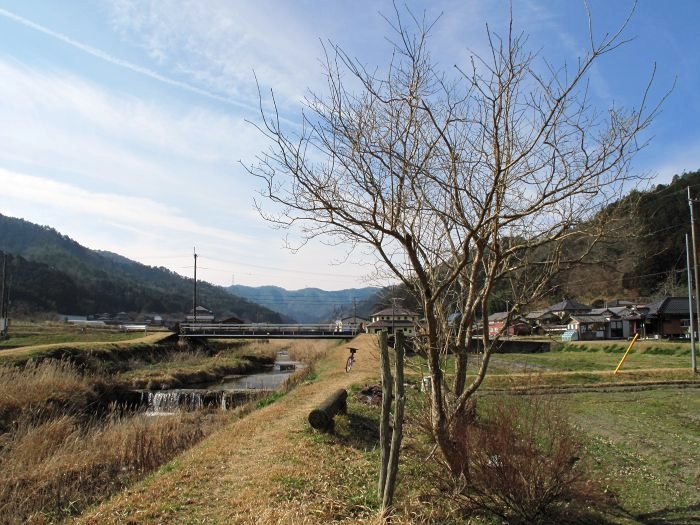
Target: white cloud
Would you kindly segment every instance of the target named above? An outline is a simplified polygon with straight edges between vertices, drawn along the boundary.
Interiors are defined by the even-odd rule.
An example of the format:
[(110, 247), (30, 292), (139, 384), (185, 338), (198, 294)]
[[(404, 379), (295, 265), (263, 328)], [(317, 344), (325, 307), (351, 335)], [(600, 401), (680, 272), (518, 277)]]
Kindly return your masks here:
[(316, 58), (319, 54), (318, 35), (310, 21), (302, 22), (303, 18), (296, 15), (299, 9), (296, 3), (276, 2), (264, 8), (258, 3), (212, 0), (207, 2), (159, 0), (121, 0), (107, 4), (112, 14), (113, 27), (129, 42), (141, 46), (158, 66), (189, 79), (194, 84), (256, 106), (258, 97), (253, 77), (254, 69), (264, 85), (273, 86), (276, 92), (288, 101), (300, 100), (310, 80), (318, 76)]
[(169, 85), (188, 91), (222, 102), (236, 105), (251, 109), (251, 107), (234, 100), (226, 98), (211, 92), (178, 80), (164, 76), (153, 70), (138, 65), (111, 55), (101, 50), (78, 41), (68, 36), (25, 18), (5, 9), (0, 8), (0, 15), (5, 17), (60, 41), (95, 57), (110, 63)]
[(117, 224), (121, 227), (134, 229), (136, 231), (157, 231), (167, 234), (174, 232), (180, 235), (190, 235), (238, 244), (249, 244), (253, 241), (246, 236), (235, 234), (230, 231), (202, 225), (185, 216), (183, 212), (147, 197), (88, 191), (77, 186), (58, 182), (43, 178), (14, 172), (0, 168), (0, 185), (3, 189), (3, 198), (21, 201), (29, 206), (49, 207), (63, 213), (81, 216), (84, 221), (100, 220)]
[[(71, 181), (81, 177), (80, 186), (96, 187), (107, 184), (122, 191), (155, 192), (192, 199), (196, 207), (198, 198), (206, 200), (209, 207), (212, 194), (222, 205), (227, 192), (240, 210), (251, 207), (253, 181), (241, 175), (237, 162), (262, 148), (262, 142), (258, 132), (239, 118), (199, 108), (178, 110), (148, 103), (131, 96), (117, 95), (64, 72), (41, 72), (0, 58), (0, 100), (0, 121), (7, 124), (0, 127), (0, 161), (39, 170), (54, 178), (62, 177)], [(201, 192), (193, 194), (191, 188), (203, 185), (219, 188), (221, 192)]]

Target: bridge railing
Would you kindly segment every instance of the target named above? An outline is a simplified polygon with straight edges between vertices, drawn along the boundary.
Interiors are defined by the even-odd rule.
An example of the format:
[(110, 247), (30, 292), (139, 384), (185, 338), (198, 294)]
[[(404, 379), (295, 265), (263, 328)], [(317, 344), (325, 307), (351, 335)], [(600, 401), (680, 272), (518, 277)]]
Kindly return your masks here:
[(314, 324), (281, 324), (261, 323), (239, 324), (209, 323), (180, 323), (180, 335), (214, 335), (237, 334), (263, 335), (267, 334), (272, 335), (306, 335), (315, 333), (322, 334), (356, 335), (358, 333), (357, 329), (351, 329), (339, 330), (334, 323)]

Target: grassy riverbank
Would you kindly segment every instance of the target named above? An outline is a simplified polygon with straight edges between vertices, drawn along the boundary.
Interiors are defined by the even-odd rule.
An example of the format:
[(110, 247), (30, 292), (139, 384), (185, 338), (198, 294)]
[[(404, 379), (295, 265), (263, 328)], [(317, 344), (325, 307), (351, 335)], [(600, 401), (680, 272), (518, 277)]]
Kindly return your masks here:
[[(352, 373), (344, 372), (345, 346), (327, 350), (333, 343), (302, 341), (204, 349), (165, 354), (157, 359), (129, 357), (105, 368), (106, 377), (71, 364), (46, 361), (26, 368), (6, 367), (0, 380), (8, 386), (0, 397), (0, 411), (14, 403), (0, 442), (0, 468), (9, 475), (0, 484), (0, 522), (56, 522), (75, 517), (78, 523), (254, 523), (259, 524), (380, 523), (376, 493), (378, 410), (360, 392), (364, 386), (377, 383), (378, 357), (374, 338), (365, 334), (351, 343), (360, 349)], [(539, 355), (498, 355), (477, 404), (480, 414), (488, 414), (513, 392), (544, 393), (568, 415), (580, 440), (579, 463), (592, 479), (590, 504), (570, 503), (558, 523), (690, 523), (700, 501), (692, 488), (700, 482), (700, 467), (694, 457), (700, 443), (699, 398), (694, 378), (682, 367), (669, 366), (669, 360), (687, 356), (645, 352), (649, 368), (632, 368), (614, 377), (606, 359), (615, 352), (566, 350)], [(100, 394), (104, 377), (124, 384), (191, 373), (248, 356), (269, 357), (285, 346), (293, 359), (320, 360), (296, 388), (271, 395), (234, 412), (206, 411), (165, 418), (145, 418), (112, 411), (96, 415), (90, 399)], [(394, 524), (431, 523), (494, 525), (502, 520), (465, 508), (452, 492), (433, 445), (422, 429), (428, 420), (424, 395), (418, 387), (426, 364), (416, 355), (408, 361), (408, 415), (394, 519)], [(306, 421), (309, 410), (341, 386), (350, 389), (348, 416), (338, 416), (335, 435), (312, 432)], [(533, 396), (517, 397), (525, 403)]]
[[(375, 492), (378, 455), (378, 408), (367, 404), (359, 391), (363, 385), (376, 383), (378, 364), (373, 338), (364, 336), (352, 342), (359, 350), (357, 363), (349, 375), (342, 370), (346, 351), (334, 351), (316, 367), (316, 376), (274, 403), (229, 425), (174, 460), (156, 474), (83, 514), (77, 523), (227, 523), (254, 524), (380, 523)], [(698, 482), (697, 462), (679, 459), (692, 457), (700, 444), (699, 398), (697, 389), (658, 388), (637, 392), (587, 392), (549, 397), (570, 415), (581, 441), (580, 460), (592, 477), (591, 504), (567, 508), (558, 523), (650, 524), (676, 518), (675, 523), (689, 523), (700, 502), (692, 489)], [(418, 389), (421, 367), (420, 358), (410, 359), (408, 418), (393, 524), (494, 525), (503, 521), (481, 513), (466, 513), (451, 494), (437, 454), (421, 429), (425, 423), (424, 396)], [(335, 435), (312, 432), (306, 421), (309, 410), (340, 386), (350, 388), (348, 416), (338, 416)], [(500, 403), (498, 395), (480, 396), (479, 411)], [(563, 373), (552, 371), (546, 377), (551, 380)], [(522, 374), (517, 366), (511, 367), (513, 374)], [(501, 364), (504, 377), (508, 363)]]
[[(317, 344), (305, 342), (302, 349), (298, 342), (279, 341), (267, 344), (214, 345), (214, 348), (166, 353), (163, 361), (153, 360), (154, 353), (143, 361), (132, 357), (120, 363), (122, 370), (115, 374), (87, 369), (73, 362), (45, 359), (20, 366), (0, 367), (0, 461), (0, 523), (55, 523), (80, 513), (83, 509), (136, 482), (182, 451), (191, 447), (210, 434), (255, 409), (256, 401), (229, 411), (202, 410), (165, 417), (145, 417), (142, 412), (107, 406), (101, 396), (112, 393), (128, 377), (133, 381), (150, 381), (154, 377), (170, 376), (183, 369), (191, 377), (212, 367), (212, 362), (272, 362), (277, 351), (286, 349), (296, 358), (311, 363), (336, 343), (332, 341)], [(276, 400), (304, 376), (297, 373), (282, 389)]]

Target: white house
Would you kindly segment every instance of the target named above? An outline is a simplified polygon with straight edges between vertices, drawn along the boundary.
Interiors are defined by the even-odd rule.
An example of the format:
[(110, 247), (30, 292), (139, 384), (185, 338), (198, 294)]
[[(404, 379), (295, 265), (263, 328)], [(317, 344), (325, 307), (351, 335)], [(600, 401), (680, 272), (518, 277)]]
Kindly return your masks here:
[(419, 330), (419, 314), (404, 308), (388, 308), (372, 314), (371, 317), (372, 322), (367, 327), (368, 333), (378, 333), (385, 330), (391, 335), (398, 331), (402, 331), (407, 336), (413, 336), (417, 334)]

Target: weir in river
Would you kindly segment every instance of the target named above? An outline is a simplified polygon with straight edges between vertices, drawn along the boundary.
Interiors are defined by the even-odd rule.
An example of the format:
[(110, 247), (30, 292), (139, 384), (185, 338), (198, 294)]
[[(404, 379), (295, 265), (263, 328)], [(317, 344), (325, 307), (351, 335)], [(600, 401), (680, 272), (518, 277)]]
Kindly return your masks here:
[(146, 415), (166, 415), (181, 411), (190, 411), (205, 408), (212, 408), (226, 410), (236, 407), (263, 396), (280, 387), (285, 380), (298, 368), (302, 367), (301, 363), (290, 361), (288, 355), (284, 350), (277, 354), (275, 364), (266, 372), (237, 376), (230, 376), (217, 383), (206, 385), (199, 385), (195, 388), (184, 388), (156, 391), (142, 391), (142, 404), (146, 406)]

